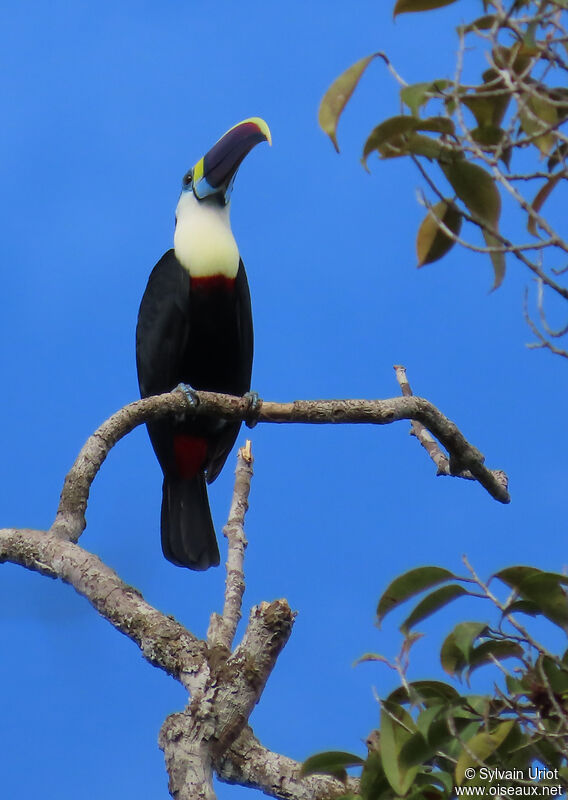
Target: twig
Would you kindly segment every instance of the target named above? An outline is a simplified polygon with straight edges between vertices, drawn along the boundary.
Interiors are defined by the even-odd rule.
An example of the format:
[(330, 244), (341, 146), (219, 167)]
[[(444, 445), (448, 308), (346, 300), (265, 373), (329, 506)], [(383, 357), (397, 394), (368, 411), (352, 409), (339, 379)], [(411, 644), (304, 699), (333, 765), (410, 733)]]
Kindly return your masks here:
[(541, 323), (544, 330), (551, 338), (560, 338), (564, 336), (568, 333), (568, 325), (556, 330), (551, 328), (548, 323), (544, 306), (544, 294), (542, 281), (537, 281), (537, 306)]
[[(420, 422), (411, 421), (411, 433), (415, 435), (419, 442), (426, 450), (428, 454), (436, 466), (438, 475), (449, 475), (449, 459), (442, 451), (436, 441)], [(408, 380), (405, 367), (401, 365), (394, 365), (396, 377), (401, 389), (403, 396), (414, 396)]]
[[(411, 431), (426, 450), (437, 468), (437, 476), (449, 476), (462, 478), (468, 480), (476, 480), (469, 470), (463, 470), (459, 472), (452, 472), (450, 460), (441, 449), (436, 441), (422, 424), (412, 420), (411, 425)], [(406, 374), (406, 368), (401, 365), (394, 365), (395, 373), (403, 395), (407, 397), (414, 396)], [(506, 473), (501, 470), (494, 470), (492, 473), (496, 480), (500, 482), (506, 491), (508, 487), (508, 479)]]
[(523, 312), (526, 323), (532, 332), (538, 340), (537, 342), (532, 342), (525, 345), (530, 349), (548, 349), (554, 354), (568, 359), (568, 351), (557, 347), (541, 333), (531, 316), (528, 307), (528, 290), (525, 289), (523, 308)]

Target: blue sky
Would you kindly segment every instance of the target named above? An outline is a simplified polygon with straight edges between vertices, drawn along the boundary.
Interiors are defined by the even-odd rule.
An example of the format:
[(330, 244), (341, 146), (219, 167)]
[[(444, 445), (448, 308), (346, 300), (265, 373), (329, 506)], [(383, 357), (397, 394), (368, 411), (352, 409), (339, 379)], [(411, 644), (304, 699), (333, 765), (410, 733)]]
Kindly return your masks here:
[[(517, 562), (558, 570), (564, 566), (566, 464), (562, 410), (568, 386), (566, 367), (558, 358), (524, 348), (530, 337), (522, 318), (522, 291), (529, 278), (514, 262), (502, 290), (492, 294), (490, 264), (464, 252), (416, 272), (413, 236), (423, 213), (415, 198), (418, 177), (403, 162), (371, 163), (371, 177), (358, 164), (365, 133), (397, 108), (396, 89), (382, 64), (373, 63), (339, 127), (340, 157), (316, 126), (318, 100), (334, 77), (353, 61), (378, 49), (387, 50), (409, 82), (452, 75), (453, 26), (479, 12), (478, 3), (466, 1), (432, 15), (400, 17), (393, 25), (389, 2), (314, 2), (279, 5), (263, 2), (6, 2), (0, 8), (3, 121), (0, 131), (2, 262), (0, 525), (47, 528), (53, 519), (64, 475), (86, 437), (111, 413), (137, 396), (133, 335), (138, 307), (151, 267), (172, 243), (174, 213), (181, 177), (228, 127), (251, 114), (265, 117), (273, 132), (273, 147), (257, 147), (239, 171), (233, 196), (233, 227), (251, 284), (256, 336), (253, 388), (269, 400), (394, 396), (399, 392), (391, 365), (404, 363), (415, 391), (436, 403), (486, 455), (490, 466), (508, 471), (513, 503), (502, 507), (475, 484), (439, 478), (404, 424), (382, 428), (260, 425), (251, 433), (256, 460), (249, 515), (246, 606), (284, 596), (299, 613), (293, 633), (251, 722), (265, 745), (298, 759), (326, 748), (356, 750), (379, 718), (371, 687), (385, 695), (394, 679), (383, 667), (351, 664), (364, 651), (395, 655), (400, 641), (392, 621), (379, 633), (373, 626), (377, 597), (397, 573), (430, 562), (458, 569), (464, 551), (483, 575)], [(182, 688), (143, 661), (135, 646), (112, 629), (72, 589), (8, 564), (0, 568), (3, 700), (0, 727), (0, 791), (4, 797), (167, 798), (166, 776), (156, 737), (163, 719), (186, 704)], [(97, 553), (159, 608), (203, 636), (210, 613), (221, 608), (223, 570), (197, 574), (171, 567), (162, 557), (158, 538), (161, 476), (143, 428), (117, 445), (93, 485), (83, 546)], [(448, 614), (423, 626), (429, 635), (415, 650), (413, 678), (440, 676), (435, 652), (455, 616)], [(209, 492), (216, 526), (221, 529), (231, 500), (232, 459)], [(219, 797), (235, 797), (242, 789), (220, 786)], [(483, 618), (485, 610), (476, 606), (469, 618)]]

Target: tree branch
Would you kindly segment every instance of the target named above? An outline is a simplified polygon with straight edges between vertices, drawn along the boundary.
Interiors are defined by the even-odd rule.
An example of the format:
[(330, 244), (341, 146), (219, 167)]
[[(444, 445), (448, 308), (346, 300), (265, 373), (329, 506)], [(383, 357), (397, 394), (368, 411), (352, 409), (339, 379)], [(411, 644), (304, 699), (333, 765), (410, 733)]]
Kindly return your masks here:
[(301, 763), (267, 749), (256, 738), (248, 725), (223, 756), (215, 760), (215, 769), (220, 780), (230, 784), (238, 784), (245, 787), (258, 789), (271, 796), (288, 800), (329, 800), (349, 793), (358, 794), (359, 781), (354, 778), (348, 778), (346, 783), (324, 775), (301, 776)]
[[(438, 444), (428, 431), (420, 422), (411, 421), (411, 432), (425, 449), (437, 468), (437, 475), (442, 476), (449, 476), (462, 478), (468, 480), (476, 480), (469, 470), (464, 470), (460, 472), (452, 472), (450, 460), (446, 454), (442, 451)], [(394, 368), (403, 396), (408, 397), (413, 395), (407, 376), (405, 367), (401, 365), (395, 365)], [(508, 489), (508, 479), (506, 473), (500, 470), (493, 470), (492, 473), (496, 480), (501, 483), (505, 491)]]
[(235, 484), (227, 525), (222, 530), (228, 541), (228, 554), (224, 606), (222, 615), (212, 613), (207, 639), (210, 646), (221, 646), (230, 651), (242, 613), (242, 600), (245, 588), (244, 573), (244, 556), (247, 543), (244, 530), (244, 520), (248, 505), (248, 498), (253, 470), (252, 471), (253, 460), (250, 440), (246, 440), (245, 447), (238, 450)]
[(64, 541), (49, 532), (30, 529), (0, 529), (0, 563), (8, 562), (15, 563), (49, 577), (58, 578), (74, 587), (76, 591), (88, 600), (95, 609), (117, 629), (135, 642), (148, 662), (173, 676), (191, 691), (193, 678), (205, 659), (206, 646), (172, 617), (164, 614), (149, 605), (138, 590), (122, 581), (116, 573), (102, 562), (97, 556), (72, 543)]
[(271, 603), (263, 603), (252, 609), (246, 633), (235, 653), (227, 658), (224, 649), (209, 650), (208, 665), (209, 671), (202, 690), (194, 695), (190, 704), (183, 712), (170, 715), (162, 727), (159, 738), (159, 744), (164, 753), (168, 773), (170, 777), (169, 790), (175, 800), (192, 800), (197, 797), (209, 800), (213, 797), (212, 776), (214, 761), (222, 756), (239, 736), (260, 696), (279, 655), (291, 633), (294, 616), (285, 600), (278, 600)]
[[(434, 435), (450, 454), (450, 471), (452, 475), (468, 470), (494, 498), (503, 503), (510, 503), (510, 497), (501, 480), (485, 467), (483, 455), (467, 441), (456, 425), (447, 418), (431, 402), (416, 396), (378, 400), (324, 400), (281, 403), (260, 400), (254, 421), (273, 423), (346, 424), (368, 424), (383, 425), (402, 420), (418, 421)], [(246, 398), (201, 391), (195, 393), (198, 403), (196, 408), (188, 408), (185, 394), (177, 389), (169, 393), (136, 401), (124, 407), (105, 421), (85, 443), (65, 480), (56, 517), (51, 529), (56, 536), (76, 542), (85, 528), (85, 513), (91, 484), (110, 450), (119, 440), (137, 426), (149, 420), (169, 414), (183, 414), (208, 415), (233, 420), (250, 420), (250, 401)]]

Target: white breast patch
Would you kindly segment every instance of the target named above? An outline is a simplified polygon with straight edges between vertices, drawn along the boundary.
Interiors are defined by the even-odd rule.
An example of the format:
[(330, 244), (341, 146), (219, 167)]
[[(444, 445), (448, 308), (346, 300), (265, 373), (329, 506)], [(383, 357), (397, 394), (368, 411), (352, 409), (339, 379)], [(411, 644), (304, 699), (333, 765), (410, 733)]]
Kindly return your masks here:
[(229, 204), (221, 206), (211, 202), (197, 200), (191, 190), (182, 193), (176, 210), (177, 223), (174, 238), (174, 248), (177, 259), (192, 277), (207, 277), (215, 275), (222, 275), (228, 278), (235, 278), (239, 267), (239, 252), (231, 229), (229, 213)]

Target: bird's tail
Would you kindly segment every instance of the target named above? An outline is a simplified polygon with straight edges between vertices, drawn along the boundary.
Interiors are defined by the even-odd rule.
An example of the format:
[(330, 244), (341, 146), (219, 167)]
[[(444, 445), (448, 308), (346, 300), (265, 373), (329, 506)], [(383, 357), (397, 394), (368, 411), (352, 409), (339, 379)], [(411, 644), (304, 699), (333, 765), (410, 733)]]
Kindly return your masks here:
[(161, 513), (161, 533), (162, 549), (165, 557), (174, 564), (196, 570), (205, 570), (211, 566), (218, 566), (220, 559), (216, 538), (210, 511), (204, 475), (200, 473), (190, 480), (173, 477), (164, 477)]

